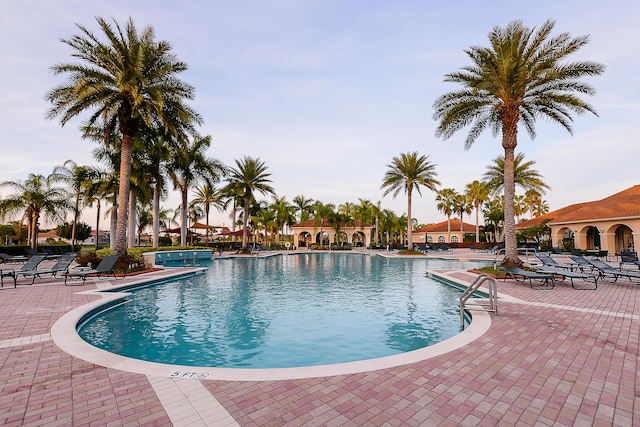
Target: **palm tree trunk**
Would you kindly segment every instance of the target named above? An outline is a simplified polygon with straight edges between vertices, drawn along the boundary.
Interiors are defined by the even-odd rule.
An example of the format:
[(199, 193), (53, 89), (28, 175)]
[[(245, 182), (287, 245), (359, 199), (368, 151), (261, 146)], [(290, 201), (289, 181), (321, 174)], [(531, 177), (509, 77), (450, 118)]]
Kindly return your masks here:
[[(515, 224), (514, 205), (515, 184), (514, 177), (514, 160), (515, 144), (510, 144), (502, 143), (505, 148), (504, 179), (504, 224), (505, 246), (505, 256), (502, 263), (504, 265), (516, 265), (521, 266), (522, 262), (518, 256)], [(503, 137), (508, 138), (504, 131), (503, 132)], [(512, 135), (515, 140), (515, 130)]]
[(205, 213), (206, 223), (207, 227), (205, 231), (206, 235), (205, 242), (208, 246), (209, 240), (209, 217), (210, 207), (209, 203), (206, 203), (205, 206)]
[(75, 252), (76, 230), (78, 216), (80, 192), (76, 193), (74, 212), (74, 215), (72, 227), (71, 244), (71, 248), (72, 252)]
[(35, 251), (37, 251), (38, 243), (37, 245), (38, 231), (39, 212), (35, 211), (33, 211), (31, 221), (31, 248)]
[(118, 204), (115, 250), (117, 255), (122, 255), (126, 253), (127, 245), (127, 231), (129, 210), (129, 198), (130, 188), (133, 136), (123, 132), (121, 151), (119, 191), (118, 195), (119, 199)]
[(247, 230), (249, 218), (248, 219), (249, 213), (249, 207), (250, 199), (246, 198), (244, 202), (244, 211), (243, 219), (242, 250), (244, 251), (248, 250), (248, 239)]
[(160, 205), (160, 192), (158, 188), (158, 183), (156, 182), (153, 193), (153, 229), (152, 246), (156, 249), (159, 245), (159, 239)]
[(110, 249), (115, 251), (116, 244), (117, 224), (117, 211), (114, 206), (112, 207), (110, 215)]
[(181, 220), (181, 246), (187, 246), (187, 237), (188, 215), (188, 198), (187, 185), (181, 187), (181, 201), (182, 205)]
[(412, 191), (413, 190), (409, 189), (407, 195), (408, 200), (407, 221), (408, 221), (407, 228), (407, 249), (409, 250), (413, 250), (412, 239), (412, 219), (411, 215), (412, 199)]
[(136, 243), (137, 216), (136, 214), (137, 200), (137, 196), (132, 192), (130, 193), (129, 202), (130, 206), (129, 209), (128, 230), (127, 234), (128, 238), (128, 247), (131, 248), (135, 247)]
[(95, 247), (96, 252), (99, 248), (99, 230), (100, 218), (101, 204), (100, 199), (97, 199), (97, 207), (96, 222), (96, 226)]
[(475, 229), (476, 233), (476, 243), (479, 243), (479, 206), (477, 203), (475, 208), (476, 212), (476, 221), (475, 225), (476, 225)]

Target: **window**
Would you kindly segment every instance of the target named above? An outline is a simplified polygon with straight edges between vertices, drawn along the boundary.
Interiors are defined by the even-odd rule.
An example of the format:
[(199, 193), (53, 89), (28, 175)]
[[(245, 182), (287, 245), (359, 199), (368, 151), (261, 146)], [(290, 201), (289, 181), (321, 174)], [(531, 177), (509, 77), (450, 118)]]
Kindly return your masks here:
[(427, 236), (427, 243), (433, 243), (433, 237), (431, 236)]
[(455, 235), (451, 237), (451, 242), (454, 243), (458, 243), (458, 236), (455, 236)]
[(443, 236), (438, 236), (438, 243), (445, 243), (446, 241), (445, 242), (445, 237)]

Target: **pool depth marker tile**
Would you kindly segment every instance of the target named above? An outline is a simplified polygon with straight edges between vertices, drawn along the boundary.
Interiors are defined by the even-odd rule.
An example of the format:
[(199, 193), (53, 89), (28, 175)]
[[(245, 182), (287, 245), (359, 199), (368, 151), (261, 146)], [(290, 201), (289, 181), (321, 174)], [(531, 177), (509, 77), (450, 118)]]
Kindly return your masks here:
[(172, 422), (176, 426), (186, 426), (191, 427), (200, 425), (205, 426), (218, 426), (222, 427), (239, 425), (226, 410), (199, 381), (193, 380), (146, 376)]

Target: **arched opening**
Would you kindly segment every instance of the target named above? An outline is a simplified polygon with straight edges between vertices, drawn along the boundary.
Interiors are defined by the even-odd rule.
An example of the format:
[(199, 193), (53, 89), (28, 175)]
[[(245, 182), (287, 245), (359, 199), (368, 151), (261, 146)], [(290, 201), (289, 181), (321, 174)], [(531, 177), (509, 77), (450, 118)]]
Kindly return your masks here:
[(354, 247), (363, 247), (367, 245), (366, 239), (364, 233), (360, 232), (356, 232), (352, 234), (352, 242)]
[(632, 229), (626, 225), (621, 225), (616, 228), (615, 233), (615, 252), (618, 254), (624, 251), (635, 251), (635, 248)]
[(601, 242), (600, 233), (598, 229), (594, 226), (590, 226), (587, 230), (586, 235), (586, 241), (587, 247), (585, 248), (589, 250), (596, 249), (601, 249)]
[(298, 241), (297, 245), (299, 248), (304, 247), (308, 247), (311, 245), (312, 239), (311, 234), (307, 232), (303, 232), (298, 234)]

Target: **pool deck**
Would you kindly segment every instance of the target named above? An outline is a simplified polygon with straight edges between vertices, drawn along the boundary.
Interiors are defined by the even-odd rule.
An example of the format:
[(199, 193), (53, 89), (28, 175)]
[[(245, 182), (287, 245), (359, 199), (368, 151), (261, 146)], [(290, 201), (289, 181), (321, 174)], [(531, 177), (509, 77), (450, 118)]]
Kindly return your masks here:
[[(102, 367), (69, 355), (58, 348), (51, 338), (51, 328), (58, 319), (71, 310), (101, 297), (83, 291), (109, 286), (109, 281), (88, 282), (84, 287), (65, 287), (60, 280), (40, 280), (34, 285), (3, 289), (0, 293), (0, 425), (13, 426), (104, 426), (168, 425), (185, 426), (475, 426), (507, 426), (640, 425), (639, 341), (640, 329), (640, 286), (623, 279), (615, 283), (600, 283), (597, 290), (574, 290), (569, 283), (557, 283), (554, 290), (531, 290), (528, 285), (507, 280), (498, 282), (499, 312), (486, 332), (473, 342), (436, 357), (404, 365), (359, 373), (290, 380), (252, 381), (198, 380), (155, 376)], [(493, 256), (458, 250), (440, 257), (493, 260)], [(471, 282), (476, 276), (464, 270), (440, 273), (465, 282)], [(117, 280), (118, 285), (141, 278), (136, 276)]]

